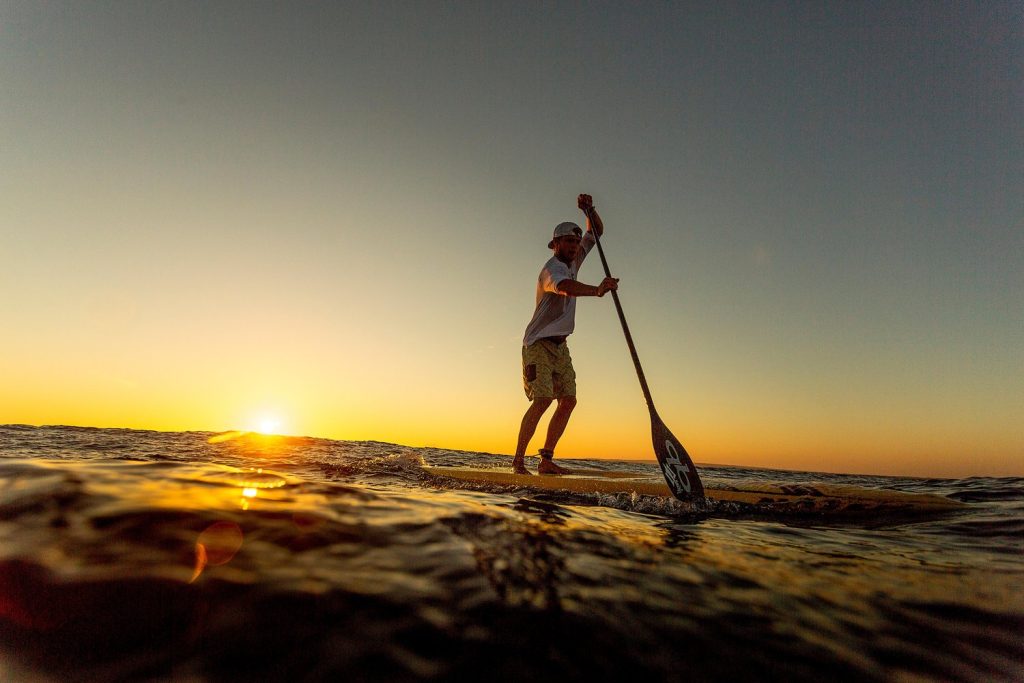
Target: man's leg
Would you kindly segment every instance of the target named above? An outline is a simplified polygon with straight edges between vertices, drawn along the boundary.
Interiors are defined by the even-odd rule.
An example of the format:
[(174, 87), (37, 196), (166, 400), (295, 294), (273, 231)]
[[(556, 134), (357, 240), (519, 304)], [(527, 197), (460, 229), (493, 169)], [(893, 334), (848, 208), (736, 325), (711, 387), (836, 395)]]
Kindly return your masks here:
[(552, 398), (537, 398), (531, 403), (522, 420), (515, 456), (513, 462), (513, 469), (515, 473), (524, 474), (529, 474), (525, 467), (524, 457), (527, 447), (535, 432), (540, 419), (552, 402)]
[[(565, 396), (558, 399), (558, 404), (549, 424), (544, 450), (552, 455), (566, 427), (572, 412), (578, 402), (575, 396)], [(566, 473), (565, 469), (554, 464), (551, 459), (542, 457), (538, 471), (542, 473), (557, 474)]]

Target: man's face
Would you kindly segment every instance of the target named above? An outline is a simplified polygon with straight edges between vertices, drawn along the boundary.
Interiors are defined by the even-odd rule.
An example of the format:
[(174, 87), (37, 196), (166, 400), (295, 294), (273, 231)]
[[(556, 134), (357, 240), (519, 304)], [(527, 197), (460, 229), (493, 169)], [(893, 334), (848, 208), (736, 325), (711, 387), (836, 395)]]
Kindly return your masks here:
[(576, 257), (580, 248), (581, 239), (575, 235), (561, 236), (555, 241), (554, 248), (555, 256), (560, 260), (567, 263), (573, 261)]

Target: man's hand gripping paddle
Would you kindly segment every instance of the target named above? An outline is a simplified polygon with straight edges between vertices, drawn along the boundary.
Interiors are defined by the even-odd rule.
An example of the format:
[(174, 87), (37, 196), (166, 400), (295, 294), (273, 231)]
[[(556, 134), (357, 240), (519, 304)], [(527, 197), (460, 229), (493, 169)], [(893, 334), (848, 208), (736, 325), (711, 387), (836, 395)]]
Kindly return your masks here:
[[(611, 290), (612, 295), (618, 315), (649, 411), (652, 425), (653, 446), (660, 466), (670, 489), (675, 497), (681, 500), (690, 500), (704, 497), (704, 489), (693, 462), (685, 449), (658, 416), (616, 290)], [(611, 277), (609, 268), (597, 231), (593, 230), (597, 248), (607, 277)], [(594, 208), (587, 197), (580, 196), (579, 207), (590, 218), (590, 211)]]

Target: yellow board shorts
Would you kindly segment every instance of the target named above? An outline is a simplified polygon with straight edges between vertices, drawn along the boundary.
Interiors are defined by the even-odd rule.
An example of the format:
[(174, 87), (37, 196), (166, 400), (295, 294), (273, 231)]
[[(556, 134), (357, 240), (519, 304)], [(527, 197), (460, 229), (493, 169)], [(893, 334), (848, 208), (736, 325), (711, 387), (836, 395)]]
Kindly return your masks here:
[(576, 377), (568, 347), (564, 342), (560, 344), (543, 339), (523, 348), (523, 382), (527, 398), (532, 401), (539, 398), (547, 398), (552, 399), (576, 395)]

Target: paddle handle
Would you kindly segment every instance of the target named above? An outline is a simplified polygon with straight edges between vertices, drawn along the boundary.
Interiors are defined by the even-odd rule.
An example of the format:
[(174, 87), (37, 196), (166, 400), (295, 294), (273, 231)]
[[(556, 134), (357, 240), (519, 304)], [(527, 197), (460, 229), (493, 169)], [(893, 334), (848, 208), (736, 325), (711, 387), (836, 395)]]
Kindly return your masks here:
[[(650, 390), (643, 371), (619, 298), (616, 291), (612, 289), (611, 293), (624, 334), (647, 405), (652, 414), (656, 413)], [(596, 229), (594, 229), (594, 222), (588, 213), (587, 215), (602, 264), (607, 277), (612, 277), (610, 271), (607, 260)]]

